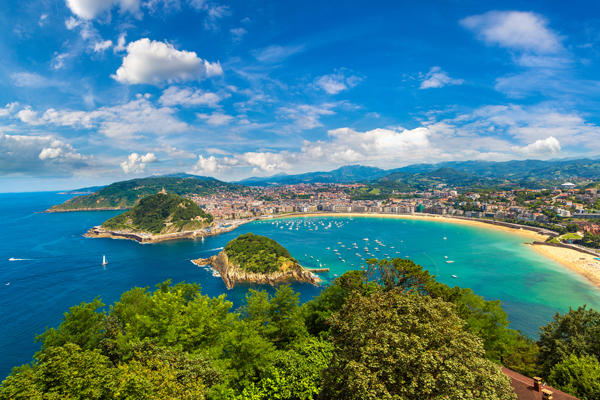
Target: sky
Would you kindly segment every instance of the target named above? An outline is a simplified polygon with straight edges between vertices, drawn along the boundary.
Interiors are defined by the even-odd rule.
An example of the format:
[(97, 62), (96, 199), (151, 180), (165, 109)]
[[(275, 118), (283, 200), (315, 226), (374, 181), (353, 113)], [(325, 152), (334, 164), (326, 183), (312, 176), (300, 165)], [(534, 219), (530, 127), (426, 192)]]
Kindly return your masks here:
[(145, 176), (184, 172), (232, 181), (249, 177), (331, 170), (344, 165), (360, 164), (388, 169), (419, 163), (468, 160), (552, 159), (600, 156), (600, 4), (596, 1), (373, 1), (151, 0), (0, 0), (0, 192), (72, 189)]

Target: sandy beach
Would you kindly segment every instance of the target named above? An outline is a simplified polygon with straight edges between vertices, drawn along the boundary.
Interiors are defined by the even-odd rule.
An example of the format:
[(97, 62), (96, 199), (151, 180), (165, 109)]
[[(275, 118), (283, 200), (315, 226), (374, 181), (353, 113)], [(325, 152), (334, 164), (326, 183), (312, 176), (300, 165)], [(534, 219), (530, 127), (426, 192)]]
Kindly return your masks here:
[(600, 261), (594, 259), (595, 257), (591, 255), (574, 250), (565, 248), (542, 245), (532, 245), (531, 248), (543, 255), (550, 258), (584, 277), (597, 287), (600, 288)]

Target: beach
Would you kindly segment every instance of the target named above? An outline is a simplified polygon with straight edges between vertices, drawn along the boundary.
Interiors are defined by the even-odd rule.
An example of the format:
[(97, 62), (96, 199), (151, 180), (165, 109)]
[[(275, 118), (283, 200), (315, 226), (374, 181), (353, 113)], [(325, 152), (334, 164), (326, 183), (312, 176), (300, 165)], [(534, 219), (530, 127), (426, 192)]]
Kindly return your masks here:
[(600, 288), (600, 260), (594, 260), (595, 256), (584, 253), (571, 249), (564, 248), (545, 245), (532, 245), (531, 248), (543, 255), (554, 260), (562, 265), (584, 277), (597, 287)]

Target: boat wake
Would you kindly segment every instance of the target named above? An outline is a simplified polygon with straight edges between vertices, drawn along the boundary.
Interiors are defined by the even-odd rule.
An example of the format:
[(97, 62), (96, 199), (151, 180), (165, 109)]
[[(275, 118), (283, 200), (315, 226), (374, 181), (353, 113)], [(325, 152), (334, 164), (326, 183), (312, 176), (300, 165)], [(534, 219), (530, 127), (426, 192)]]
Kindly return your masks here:
[(13, 257), (9, 258), (9, 261), (23, 261), (32, 260), (34, 259), (29, 259), (15, 258), (11, 258)]
[(223, 247), (218, 247), (220, 248), (209, 249), (200, 251), (200, 253), (209, 252), (215, 251), (218, 250), (222, 250), (225, 248)]

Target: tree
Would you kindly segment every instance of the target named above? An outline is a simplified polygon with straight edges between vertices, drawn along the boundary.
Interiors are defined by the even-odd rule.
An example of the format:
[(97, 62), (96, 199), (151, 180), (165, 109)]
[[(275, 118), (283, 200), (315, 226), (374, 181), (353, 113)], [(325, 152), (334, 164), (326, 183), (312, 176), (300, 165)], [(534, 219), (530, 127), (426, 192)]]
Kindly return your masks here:
[(554, 321), (540, 328), (540, 338), (538, 342), (539, 351), (538, 362), (541, 368), (541, 373), (543, 377), (548, 377), (553, 367), (559, 363), (565, 360), (572, 354), (579, 357), (584, 356), (600, 357), (600, 313), (592, 309), (586, 309), (585, 305), (575, 310), (570, 308), (569, 312), (563, 315), (557, 313), (554, 317)]
[(509, 379), (491, 362), (483, 358), (484, 352), (481, 340), (472, 334), (463, 330), (463, 322), (456, 314), (452, 305), (440, 299), (403, 293), (397, 289), (375, 293), (369, 296), (353, 295), (339, 313), (334, 314), (331, 319), (333, 343), (335, 347), (331, 364), (324, 372), (324, 385), (320, 397), (330, 399), (463, 399), (515, 399)]
[(571, 223), (566, 225), (566, 228), (568, 232), (573, 233), (578, 232), (579, 228), (579, 226), (578, 225), (574, 223)]
[(577, 397), (582, 400), (595, 400), (600, 399), (600, 363), (596, 358), (589, 356), (578, 357), (572, 353), (567, 359), (557, 364), (550, 372), (548, 379), (548, 383), (553, 387)]

